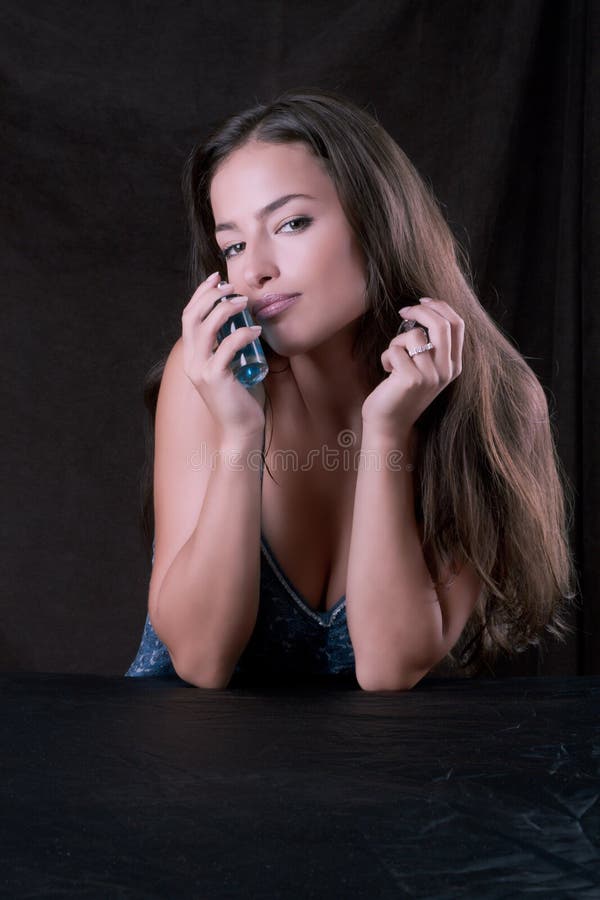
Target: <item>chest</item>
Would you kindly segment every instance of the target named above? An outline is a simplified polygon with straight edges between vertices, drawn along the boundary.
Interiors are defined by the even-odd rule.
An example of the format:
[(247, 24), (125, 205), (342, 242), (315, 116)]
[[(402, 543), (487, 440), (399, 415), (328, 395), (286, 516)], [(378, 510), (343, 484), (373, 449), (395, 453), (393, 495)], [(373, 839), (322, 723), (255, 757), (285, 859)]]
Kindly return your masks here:
[(275, 452), (267, 452), (266, 461), (276, 481), (271, 478), (265, 467), (262, 491), (262, 531), (282, 572), (290, 583), (312, 609), (322, 612), (331, 609), (345, 593), (351, 532), (356, 472), (327, 470), (319, 459), (304, 456), (303, 449), (288, 454), (289, 465), (284, 466), (283, 457)]

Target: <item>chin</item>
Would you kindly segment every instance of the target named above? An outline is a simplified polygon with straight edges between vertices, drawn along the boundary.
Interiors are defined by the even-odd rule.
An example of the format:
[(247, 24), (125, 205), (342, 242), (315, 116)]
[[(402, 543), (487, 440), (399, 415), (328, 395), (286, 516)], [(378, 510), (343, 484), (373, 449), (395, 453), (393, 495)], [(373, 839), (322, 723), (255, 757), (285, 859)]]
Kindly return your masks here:
[[(344, 341), (353, 337), (360, 320), (360, 316), (350, 322), (343, 322), (336, 326), (329, 323), (329, 327), (324, 331), (323, 323), (315, 327), (317, 332), (312, 334), (308, 327), (302, 330), (301, 334), (292, 334), (290, 330), (274, 328), (270, 337), (264, 336), (264, 344), (268, 346), (274, 354), (281, 357), (288, 358), (304, 354), (308, 354), (326, 346), (337, 339), (344, 337)], [(262, 332), (260, 338), (263, 342)], [(332, 343), (332, 349), (336, 345)]]
[(260, 339), (274, 358), (275, 363), (279, 357), (282, 360), (288, 359), (293, 356), (308, 352), (313, 349), (312, 345), (302, 342), (275, 338), (271, 341), (263, 340), (261, 334)]

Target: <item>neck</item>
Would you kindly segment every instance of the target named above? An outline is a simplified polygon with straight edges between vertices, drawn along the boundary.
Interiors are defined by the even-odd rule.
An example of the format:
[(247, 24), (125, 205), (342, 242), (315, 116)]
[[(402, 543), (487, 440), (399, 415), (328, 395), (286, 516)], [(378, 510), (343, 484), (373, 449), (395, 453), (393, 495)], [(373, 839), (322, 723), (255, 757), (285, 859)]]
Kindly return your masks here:
[[(286, 383), (293, 402), (297, 402), (297, 409), (304, 418), (308, 427), (316, 433), (336, 433), (345, 429), (351, 429), (360, 433), (362, 426), (362, 405), (371, 388), (362, 364), (351, 356), (352, 333), (340, 334), (309, 352), (289, 357), (289, 369), (286, 373)], [(280, 357), (274, 364), (274, 369), (281, 369), (284, 358)]]

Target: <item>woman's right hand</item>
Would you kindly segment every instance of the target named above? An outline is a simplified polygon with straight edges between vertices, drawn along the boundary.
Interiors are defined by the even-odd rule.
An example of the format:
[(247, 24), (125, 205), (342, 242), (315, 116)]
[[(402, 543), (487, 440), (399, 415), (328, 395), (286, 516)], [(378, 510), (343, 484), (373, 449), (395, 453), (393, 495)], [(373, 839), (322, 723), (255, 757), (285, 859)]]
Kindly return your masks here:
[(200, 284), (182, 313), (182, 329), (184, 368), (186, 374), (206, 404), (223, 436), (246, 436), (263, 432), (265, 420), (263, 408), (251, 391), (245, 388), (234, 376), (230, 365), (236, 353), (261, 334), (247, 327), (238, 328), (217, 346), (217, 332), (233, 314), (246, 308), (248, 297), (214, 303), (227, 292), (234, 293), (233, 287), (229, 284), (217, 289), (221, 274), (215, 273)]

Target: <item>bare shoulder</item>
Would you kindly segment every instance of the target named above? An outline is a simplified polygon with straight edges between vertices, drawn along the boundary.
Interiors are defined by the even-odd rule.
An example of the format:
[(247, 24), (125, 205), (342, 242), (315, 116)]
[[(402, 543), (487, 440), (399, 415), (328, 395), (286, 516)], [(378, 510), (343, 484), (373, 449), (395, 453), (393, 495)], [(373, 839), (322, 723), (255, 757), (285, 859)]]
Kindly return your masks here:
[(154, 483), (155, 553), (149, 592), (149, 613), (154, 626), (155, 601), (163, 579), (173, 561), (194, 530), (202, 507), (211, 472), (211, 467), (217, 447), (215, 423), (205, 403), (185, 373), (183, 365), (183, 339), (179, 338), (171, 350), (166, 362), (158, 395), (155, 423)]

